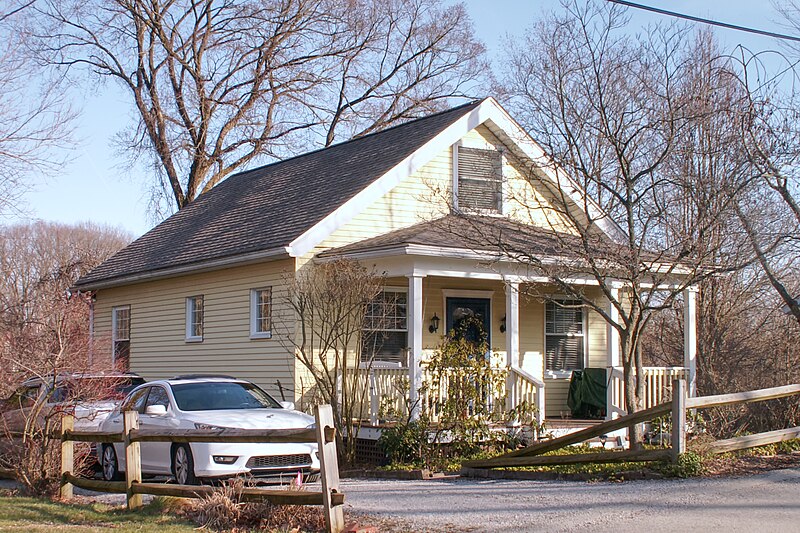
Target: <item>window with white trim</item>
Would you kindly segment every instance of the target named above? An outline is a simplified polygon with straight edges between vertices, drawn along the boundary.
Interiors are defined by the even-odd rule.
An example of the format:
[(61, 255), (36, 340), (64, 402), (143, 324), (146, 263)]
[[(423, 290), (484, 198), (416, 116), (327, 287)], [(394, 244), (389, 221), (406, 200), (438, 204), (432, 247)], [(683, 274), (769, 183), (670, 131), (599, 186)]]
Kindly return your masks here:
[(496, 213), (502, 213), (502, 152), (495, 150), (489, 150), (463, 147), (459, 146), (457, 152), (458, 181), (457, 186), (457, 204), (459, 209)]
[(563, 300), (558, 302), (547, 302), (545, 312), (545, 335), (546, 339), (545, 362), (545, 370), (557, 372), (583, 369), (585, 365), (585, 327), (584, 323), (585, 313), (580, 301), (570, 300)]
[(197, 295), (186, 298), (186, 341), (199, 342), (203, 340), (204, 320), (204, 299), (203, 295)]
[(407, 289), (401, 288), (387, 288), (367, 305), (362, 343), (362, 362), (368, 362), (372, 361), (398, 363), (402, 365), (406, 365), (408, 341)]
[(114, 366), (122, 370), (126, 370), (129, 368), (130, 346), (130, 325), (131, 321), (130, 310), (130, 305), (112, 307), (112, 361)]
[(250, 334), (250, 338), (271, 338), (271, 333), (272, 287), (265, 287), (263, 288), (251, 289), (250, 294), (250, 315), (251, 319)]

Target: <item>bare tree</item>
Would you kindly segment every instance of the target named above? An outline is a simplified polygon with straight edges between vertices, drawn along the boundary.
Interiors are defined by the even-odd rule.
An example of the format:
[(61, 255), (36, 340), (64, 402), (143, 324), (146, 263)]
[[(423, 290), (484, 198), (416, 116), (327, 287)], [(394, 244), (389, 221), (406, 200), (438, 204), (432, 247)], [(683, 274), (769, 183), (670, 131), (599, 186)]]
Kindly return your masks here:
[[(739, 47), (735, 56), (738, 64), (738, 81), (746, 98), (747, 107), (741, 114), (736, 130), (750, 167), (750, 178), (737, 198), (736, 215), (758, 263), (788, 312), (800, 323), (800, 287), (795, 276), (800, 242), (800, 176), (797, 171), (800, 160), (800, 128), (797, 124), (800, 97), (795, 86), (799, 80), (795, 61), (785, 55), (772, 53), (773, 59), (781, 65), (776, 74), (767, 71), (762, 56)], [(796, 28), (799, 23), (796, 4), (792, 2), (781, 8), (781, 12)]]
[[(564, 2), (562, 14), (549, 15), (537, 23), (520, 43), (511, 43), (511, 54), (506, 69), (506, 85), (515, 113), (551, 159), (547, 170), (555, 183), (543, 178), (540, 169), (530, 168), (530, 176), (539, 188), (550, 189), (550, 205), (532, 205), (520, 197), (533, 217), (546, 222), (555, 245), (549, 250), (496, 233), (484, 233), (480, 238), (496, 242), (508, 256), (541, 273), (578, 306), (593, 310), (618, 332), (625, 385), (625, 408), (630, 412), (640, 409), (644, 390), (642, 336), (654, 313), (671, 307), (687, 287), (696, 284), (714, 271), (715, 249), (696, 237), (714, 231), (729, 205), (724, 196), (717, 202), (706, 202), (696, 179), (699, 174), (679, 165), (689, 138), (703, 132), (697, 122), (720, 110), (715, 100), (703, 98), (719, 90), (720, 78), (711, 74), (713, 65), (704, 65), (702, 40), (693, 42), (681, 28), (657, 26), (637, 37), (620, 30), (628, 23), (624, 11), (613, 5), (573, 2)], [(578, 279), (587, 279), (597, 285), (607, 305), (597, 299)], [(551, 300), (552, 287), (542, 291), (534, 284), (529, 289), (536, 297)], [(632, 444), (640, 442), (639, 428), (631, 428)], [(716, 150), (720, 147), (694, 144), (693, 149)], [(584, 198), (576, 200), (572, 193), (576, 188), (585, 192)], [(566, 260), (550, 261), (554, 254)], [(702, 205), (702, 210), (687, 207)]]
[(0, 353), (0, 361), (4, 370), (2, 378), (3, 389), (26, 377), (70, 370), (89, 369), (89, 296), (68, 291), (71, 285), (82, 275), (88, 272), (129, 242), (130, 236), (117, 230), (89, 225), (69, 226), (53, 223), (38, 222), (31, 224), (11, 226), (0, 230)]
[[(47, 392), (30, 397), (15, 397), (3, 402), (0, 430), (5, 443), (13, 442), (8, 438), (18, 431), (16, 445), (5, 451), (11, 457), (11, 466), (27, 492), (35, 494), (52, 494), (59, 484), (59, 447), (50, 432), (58, 427), (61, 413), (74, 409), (77, 397), (56, 399), (52, 396), (58, 392), (57, 381), (63, 374), (111, 369), (111, 357), (91, 359), (90, 313), (91, 295), (70, 292), (69, 288), (76, 280), (126, 244), (131, 238), (120, 231), (90, 225), (68, 226), (52, 223), (38, 223), (12, 226), (0, 229), (0, 366), (3, 370), (0, 380), (0, 398), (5, 399), (10, 391), (25, 379), (36, 377), (48, 386)], [(73, 392), (85, 401), (110, 391), (98, 382), (96, 386), (85, 380), (75, 384)], [(102, 352), (110, 354), (110, 347)]]
[(55, 157), (53, 149), (68, 146), (71, 134), (70, 121), (73, 115), (64, 101), (56, 79), (34, 62), (27, 48), (28, 37), (22, 28), (24, 18), (32, 11), (33, 0), (11, 0), (0, 7), (0, 41), (3, 45), (0, 55), (0, 216), (19, 210), (19, 199), (30, 189), (33, 178), (39, 178), (38, 174), (51, 172), (59, 166), (63, 158)]
[(148, 157), (161, 180), (162, 196), (171, 198), (179, 210), (236, 170), (259, 158), (267, 160), (294, 154), (308, 147), (374, 131), (430, 110), (446, 99), (461, 96), (485, 70), (480, 67), (483, 47), (474, 40), (471, 23), (462, 4), (445, 8), (439, 0), (322, 0), (237, 0), (224, 2), (212, 0), (115, 0), (111, 1), (45, 0), (37, 4), (37, 34), (42, 59), (61, 66), (86, 68), (94, 77), (119, 83), (130, 96), (135, 107), (135, 124), (121, 138), (122, 146), (131, 157)]
[[(383, 277), (354, 262), (338, 260), (301, 271), (288, 281), (290, 289), (287, 295), (287, 303), (293, 311), (291, 318), (292, 326), (287, 328), (292, 334), (281, 337), (281, 341), (292, 350), (313, 382), (313, 389), (302, 393), (314, 395), (318, 400), (331, 405), (344, 459), (352, 464), (355, 454), (355, 441), (369, 403), (369, 385), (368, 376), (373, 360), (365, 346), (365, 329), (367, 319), (380, 322), (384, 312), (382, 304), (377, 300), (384, 283)], [(342, 442), (342, 431), (348, 440)]]

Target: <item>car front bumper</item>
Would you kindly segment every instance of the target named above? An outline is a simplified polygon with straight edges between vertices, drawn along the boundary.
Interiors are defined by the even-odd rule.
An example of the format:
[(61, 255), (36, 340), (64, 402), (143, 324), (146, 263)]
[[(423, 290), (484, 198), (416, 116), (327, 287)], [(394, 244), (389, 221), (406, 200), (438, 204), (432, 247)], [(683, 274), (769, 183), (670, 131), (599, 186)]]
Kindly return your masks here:
[[(190, 443), (194, 464), (195, 476), (202, 478), (221, 478), (244, 474), (248, 474), (257, 477), (275, 477), (286, 478), (301, 473), (318, 473), (320, 468), (316, 444), (308, 443)], [(214, 456), (235, 456), (236, 460), (231, 464), (222, 464), (214, 460)]]

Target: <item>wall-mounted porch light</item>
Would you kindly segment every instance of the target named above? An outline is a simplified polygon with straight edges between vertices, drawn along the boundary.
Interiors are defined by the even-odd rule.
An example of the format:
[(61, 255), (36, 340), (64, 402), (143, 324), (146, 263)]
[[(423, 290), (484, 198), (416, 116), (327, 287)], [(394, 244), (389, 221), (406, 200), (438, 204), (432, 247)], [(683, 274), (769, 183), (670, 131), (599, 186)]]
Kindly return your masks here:
[(429, 332), (434, 334), (437, 330), (438, 331), (440, 319), (439, 318), (435, 313), (431, 319), (431, 321), (429, 327)]
[(503, 333), (507, 332), (506, 331), (506, 316), (504, 315), (501, 320), (500, 328), (500, 332)]

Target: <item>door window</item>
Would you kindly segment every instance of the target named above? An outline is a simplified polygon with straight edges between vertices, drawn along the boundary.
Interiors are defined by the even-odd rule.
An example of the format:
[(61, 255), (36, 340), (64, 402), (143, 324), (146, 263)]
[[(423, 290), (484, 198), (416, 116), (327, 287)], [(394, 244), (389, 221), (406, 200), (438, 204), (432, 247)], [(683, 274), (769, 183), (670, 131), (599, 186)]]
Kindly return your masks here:
[(491, 345), (490, 338), (490, 300), (482, 298), (447, 298), (447, 334), (455, 330), (457, 335), (461, 336), (472, 342), (477, 343), (485, 339), (487, 347)]
[(132, 394), (124, 404), (121, 409), (122, 412), (127, 411), (134, 410), (140, 413), (143, 413), (148, 391), (150, 390), (150, 386), (139, 390)]
[(159, 405), (163, 406), (169, 410), (169, 398), (167, 392), (161, 387), (154, 386), (150, 388), (150, 392), (145, 405), (145, 409), (150, 406), (155, 405)]

